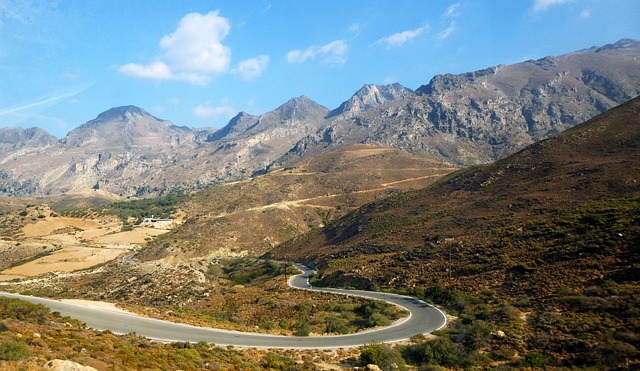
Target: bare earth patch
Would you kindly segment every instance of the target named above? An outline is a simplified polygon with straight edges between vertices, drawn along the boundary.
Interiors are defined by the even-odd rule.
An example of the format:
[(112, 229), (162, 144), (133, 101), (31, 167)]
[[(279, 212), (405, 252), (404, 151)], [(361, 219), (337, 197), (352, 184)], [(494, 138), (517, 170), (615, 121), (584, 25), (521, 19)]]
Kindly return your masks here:
[[(33, 223), (27, 224), (21, 230), (23, 238), (19, 243), (5, 242), (6, 246), (0, 246), (0, 258), (8, 259), (9, 263), (4, 265), (5, 270), (0, 271), (0, 281), (6, 281), (39, 275), (52, 272), (69, 272), (89, 268), (116, 259), (120, 256), (145, 246), (148, 240), (167, 232), (173, 227), (173, 223), (156, 223), (141, 225), (130, 231), (121, 232), (122, 224), (119, 220), (113, 218), (97, 219), (84, 219), (58, 216), (60, 217), (46, 217)], [(50, 211), (46, 208), (38, 211), (44, 215), (49, 215)], [(11, 268), (11, 264), (20, 264)], [(30, 247), (29, 252), (24, 249)], [(34, 260), (27, 261), (28, 257)], [(22, 254), (18, 252), (25, 250)], [(25, 261), (23, 265), (19, 263)]]
[(118, 307), (115, 303), (104, 302), (100, 301), (96, 301), (77, 299), (61, 299), (62, 302), (66, 302), (91, 308), (95, 308), (99, 309), (125, 313), (133, 313)]
[(101, 227), (101, 225), (98, 221), (94, 220), (81, 219), (62, 217), (57, 217), (55, 218), (49, 218), (37, 222), (33, 224), (27, 224), (23, 229), (25, 237), (40, 237), (49, 235), (56, 230), (71, 227), (79, 228), (83, 230), (92, 229), (97, 229)]
[(116, 258), (121, 254), (129, 249), (111, 248), (93, 248), (81, 246), (74, 246), (72, 247), (66, 247), (49, 255), (21, 265), (3, 271), (2, 274), (12, 276), (27, 277), (55, 271), (68, 272), (88, 268), (95, 265), (101, 264)]
[(154, 237), (168, 232), (168, 230), (159, 229), (151, 228), (144, 228), (137, 228), (131, 231), (122, 232), (110, 235), (103, 236), (97, 239), (99, 242), (105, 244), (136, 244), (142, 246), (146, 244), (148, 238)]

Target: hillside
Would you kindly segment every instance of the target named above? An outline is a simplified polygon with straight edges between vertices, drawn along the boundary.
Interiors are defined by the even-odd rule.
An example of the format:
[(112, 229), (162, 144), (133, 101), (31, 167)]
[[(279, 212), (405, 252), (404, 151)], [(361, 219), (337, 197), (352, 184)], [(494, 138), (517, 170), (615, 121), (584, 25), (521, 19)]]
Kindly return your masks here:
[(443, 300), (433, 289), (441, 285), (474, 299), (465, 306), (463, 299), (444, 301), (450, 310), (470, 316), (469, 327), (481, 319), (484, 327), (507, 332), (507, 340), (494, 339), (485, 345), (492, 353), (502, 349), (502, 357), (514, 362), (520, 352), (544, 354), (548, 365), (612, 367), (638, 364), (638, 306), (640, 302), (639, 270), (640, 260), (636, 247), (640, 241), (639, 215), (640, 199), (640, 98), (636, 98), (572, 129), (524, 149), (516, 154), (492, 164), (473, 167), (453, 173), (427, 188), (396, 195), (364, 206), (320, 230), (315, 230), (273, 249), (269, 256), (307, 262), (319, 270), (319, 281), (325, 284), (403, 290), (435, 300)]
[(199, 258), (235, 255), (261, 255), (273, 247), (297, 235), (319, 227), (365, 203), (384, 197), (399, 191), (422, 188), (456, 169), (445, 166), (431, 159), (415, 157), (401, 151), (369, 145), (351, 145), (332, 151), (328, 151), (288, 167), (246, 180), (215, 185), (192, 195), (187, 203), (179, 207), (189, 216), (184, 224), (171, 233), (159, 239), (139, 254), (139, 258), (146, 260), (169, 256), (181, 258)]

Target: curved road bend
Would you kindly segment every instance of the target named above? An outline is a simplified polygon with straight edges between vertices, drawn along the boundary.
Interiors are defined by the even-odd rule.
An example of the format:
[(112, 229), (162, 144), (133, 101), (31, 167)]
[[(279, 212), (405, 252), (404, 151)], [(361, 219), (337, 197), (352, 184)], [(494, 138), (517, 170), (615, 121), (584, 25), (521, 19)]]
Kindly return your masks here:
[(109, 330), (115, 333), (124, 334), (134, 332), (138, 335), (155, 340), (174, 342), (180, 341), (195, 342), (203, 341), (221, 346), (231, 345), (241, 347), (300, 349), (326, 349), (356, 347), (375, 341), (390, 342), (405, 340), (419, 333), (425, 334), (446, 326), (446, 317), (442, 311), (420, 300), (402, 295), (374, 292), (311, 287), (308, 280), (313, 270), (298, 264), (294, 265), (304, 273), (290, 278), (289, 284), (296, 288), (346, 295), (352, 295), (387, 301), (402, 307), (410, 312), (410, 316), (389, 326), (348, 335), (297, 337), (242, 332), (208, 328), (176, 323), (103, 308), (92, 308), (74, 303), (9, 293), (0, 292), (1, 296), (17, 298), (44, 305), (62, 314), (85, 322), (88, 327), (100, 330)]

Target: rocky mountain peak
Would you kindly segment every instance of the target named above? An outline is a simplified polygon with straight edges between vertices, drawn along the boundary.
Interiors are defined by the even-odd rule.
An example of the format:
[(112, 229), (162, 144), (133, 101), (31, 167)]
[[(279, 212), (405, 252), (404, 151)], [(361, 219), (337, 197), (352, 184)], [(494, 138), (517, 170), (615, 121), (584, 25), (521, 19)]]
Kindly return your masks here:
[(460, 89), (470, 83), (476, 82), (479, 78), (486, 78), (495, 74), (505, 66), (499, 65), (479, 70), (461, 74), (443, 74), (434, 76), (427, 85), (422, 86), (415, 91), (416, 95), (429, 95), (441, 93), (447, 91)]
[(98, 115), (94, 121), (102, 121), (106, 122), (111, 121), (129, 121), (141, 118), (142, 117), (152, 117), (157, 120), (161, 121), (148, 113), (148, 112), (141, 108), (131, 105), (126, 106), (114, 107)]
[(320, 105), (306, 96), (303, 95), (299, 97), (291, 99), (284, 104), (277, 108), (272, 112), (275, 114), (282, 120), (293, 120), (291, 119), (303, 120), (308, 117), (320, 114), (324, 117), (329, 110), (325, 106)]
[(240, 112), (234, 117), (230, 120), (226, 126), (210, 135), (207, 139), (207, 141), (213, 141), (221, 139), (230, 135), (233, 133), (237, 134), (242, 133), (249, 129), (257, 123), (258, 117), (244, 112)]
[(331, 112), (329, 117), (347, 113), (352, 115), (361, 112), (369, 111), (371, 109), (392, 101), (413, 95), (413, 91), (405, 87), (398, 83), (383, 85), (366, 84), (360, 89), (348, 100), (344, 102), (336, 109)]
[(47, 147), (57, 142), (57, 138), (51, 135), (43, 129), (37, 128), (0, 128), (0, 152), (13, 150), (24, 147), (37, 148)]
[(612, 44), (608, 44), (601, 47), (594, 47), (590, 49), (596, 52), (600, 52), (608, 50), (624, 49), (637, 47), (640, 45), (640, 41), (628, 38), (624, 38)]
[(67, 144), (75, 146), (94, 145), (101, 142), (100, 147), (123, 146), (137, 145), (142, 146), (158, 145), (162, 143), (171, 143), (179, 137), (190, 136), (194, 135), (191, 129), (176, 127), (169, 121), (158, 119), (143, 109), (135, 106), (122, 106), (110, 109), (100, 114), (94, 119), (72, 130), (62, 141)]

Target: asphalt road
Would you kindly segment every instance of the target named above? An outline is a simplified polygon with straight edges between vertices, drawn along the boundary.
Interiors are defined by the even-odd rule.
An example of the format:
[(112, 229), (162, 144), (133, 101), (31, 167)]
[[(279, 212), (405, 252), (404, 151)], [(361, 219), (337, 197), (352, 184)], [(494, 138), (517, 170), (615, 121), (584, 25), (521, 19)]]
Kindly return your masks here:
[(307, 278), (314, 272), (301, 265), (295, 264), (304, 273), (291, 277), (288, 284), (297, 288), (338, 294), (359, 296), (387, 301), (398, 305), (408, 310), (411, 314), (390, 326), (347, 335), (299, 337), (293, 337), (241, 332), (199, 327), (160, 320), (106, 309), (86, 307), (78, 304), (43, 298), (0, 292), (1, 296), (18, 298), (43, 305), (66, 316), (81, 320), (89, 327), (100, 330), (109, 330), (120, 335), (134, 332), (138, 335), (156, 340), (172, 342), (182, 341), (191, 342), (203, 341), (222, 346), (232, 345), (240, 347), (303, 349), (324, 349), (357, 347), (374, 341), (391, 342), (405, 340), (417, 334), (425, 334), (446, 326), (446, 317), (442, 311), (420, 300), (402, 295), (374, 292), (311, 287)]

